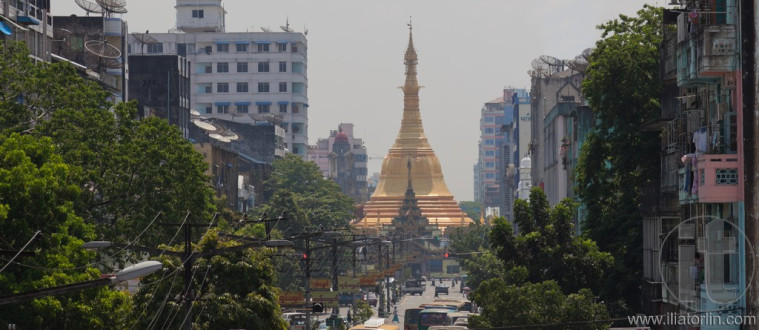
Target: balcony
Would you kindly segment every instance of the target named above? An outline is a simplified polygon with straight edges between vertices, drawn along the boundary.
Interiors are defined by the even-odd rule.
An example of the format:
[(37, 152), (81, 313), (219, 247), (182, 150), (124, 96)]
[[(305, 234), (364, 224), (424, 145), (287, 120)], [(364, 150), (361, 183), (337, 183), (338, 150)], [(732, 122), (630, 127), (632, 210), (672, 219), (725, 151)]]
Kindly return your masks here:
[(698, 163), (697, 167), (699, 176), (698, 199), (699, 203), (710, 203), (737, 202), (739, 197), (738, 172), (739, 161), (737, 155), (733, 154), (706, 154), (698, 157)]
[[(737, 35), (735, 25), (725, 23), (726, 12), (717, 13), (712, 12), (708, 13), (699, 13), (697, 19), (688, 18), (689, 13), (682, 13), (678, 19), (677, 73), (677, 80), (679, 87), (696, 83), (705, 82), (723, 78), (724, 74), (735, 70), (737, 66)], [(698, 23), (693, 23), (694, 19)]]

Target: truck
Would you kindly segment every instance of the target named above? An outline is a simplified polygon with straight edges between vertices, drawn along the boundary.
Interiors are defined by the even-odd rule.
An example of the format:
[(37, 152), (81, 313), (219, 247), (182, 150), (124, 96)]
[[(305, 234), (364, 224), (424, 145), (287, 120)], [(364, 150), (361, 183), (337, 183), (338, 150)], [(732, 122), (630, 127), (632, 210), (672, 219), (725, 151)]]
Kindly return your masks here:
[(403, 295), (408, 294), (412, 295), (416, 294), (419, 294), (420, 296), (424, 293), (426, 288), (424, 284), (423, 284), (421, 280), (407, 280), (404, 284), (402, 290)]

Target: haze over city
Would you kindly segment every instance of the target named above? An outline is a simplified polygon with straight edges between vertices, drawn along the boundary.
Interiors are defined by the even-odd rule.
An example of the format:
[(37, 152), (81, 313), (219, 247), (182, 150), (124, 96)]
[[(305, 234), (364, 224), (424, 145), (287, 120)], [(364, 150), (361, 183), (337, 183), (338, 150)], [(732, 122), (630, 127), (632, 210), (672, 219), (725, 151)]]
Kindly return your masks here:
[[(500, 97), (505, 86), (529, 89), (528, 69), (533, 58), (546, 54), (562, 59), (573, 58), (587, 48), (591, 48), (601, 35), (596, 26), (621, 14), (632, 15), (646, 4), (662, 6), (666, 1), (639, 0), (629, 1), (573, 0), (507, 1), (357, 1), (341, 0), (316, 2), (287, 0), (270, 2), (253, 2), (241, 0), (223, 0), (226, 11), (226, 28), (228, 32), (261, 31), (261, 26), (276, 30), (288, 23), (296, 31), (308, 31), (309, 143), (325, 137), (341, 123), (355, 123), (355, 136), (363, 139), (369, 155), (369, 174), (380, 171), (383, 157), (394, 142), (402, 116), (403, 94), (397, 87), (402, 85), (404, 77), (403, 56), (408, 40), (408, 22), (413, 21), (415, 47), (419, 55), (419, 82), (424, 88), (420, 91), (421, 110), (427, 137), (440, 160), (448, 187), (458, 201), (473, 199), (472, 167), (477, 160), (480, 110), (484, 102)], [(128, 13), (123, 15), (131, 32), (165, 33), (175, 25), (174, 1), (131, 0), (127, 2)], [(73, 0), (55, 2), (51, 14), (58, 16), (86, 14)]]

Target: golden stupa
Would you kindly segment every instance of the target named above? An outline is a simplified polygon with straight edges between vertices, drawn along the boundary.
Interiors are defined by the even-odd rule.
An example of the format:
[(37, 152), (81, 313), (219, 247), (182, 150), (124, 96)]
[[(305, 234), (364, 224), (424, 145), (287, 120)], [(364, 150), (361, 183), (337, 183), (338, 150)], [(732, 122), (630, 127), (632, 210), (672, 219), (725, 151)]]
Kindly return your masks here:
[(411, 162), (411, 178), (418, 203), (424, 217), (444, 231), (446, 227), (467, 226), (474, 221), (463, 213), (445, 183), (440, 163), (425, 136), (419, 106), (419, 88), (416, 69), (417, 55), (413, 45), (411, 25), (410, 25), (409, 42), (404, 59), (406, 70), (405, 84), (402, 88), (404, 95), (404, 110), (400, 129), (394, 144), (384, 158), (377, 187), (363, 210), (364, 217), (352, 225), (358, 229), (378, 228), (391, 224), (393, 218), (397, 217), (405, 196), (408, 181), (409, 161)]

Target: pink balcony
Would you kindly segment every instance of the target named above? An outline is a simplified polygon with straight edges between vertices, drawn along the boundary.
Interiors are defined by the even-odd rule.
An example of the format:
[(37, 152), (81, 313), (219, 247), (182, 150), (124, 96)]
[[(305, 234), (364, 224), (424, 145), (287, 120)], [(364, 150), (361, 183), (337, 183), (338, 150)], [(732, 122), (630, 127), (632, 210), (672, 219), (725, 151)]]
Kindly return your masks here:
[(739, 163), (738, 155), (734, 154), (706, 154), (698, 157), (698, 173), (699, 177), (698, 198), (700, 203), (710, 203), (737, 202), (739, 195), (739, 181), (738, 171)]

